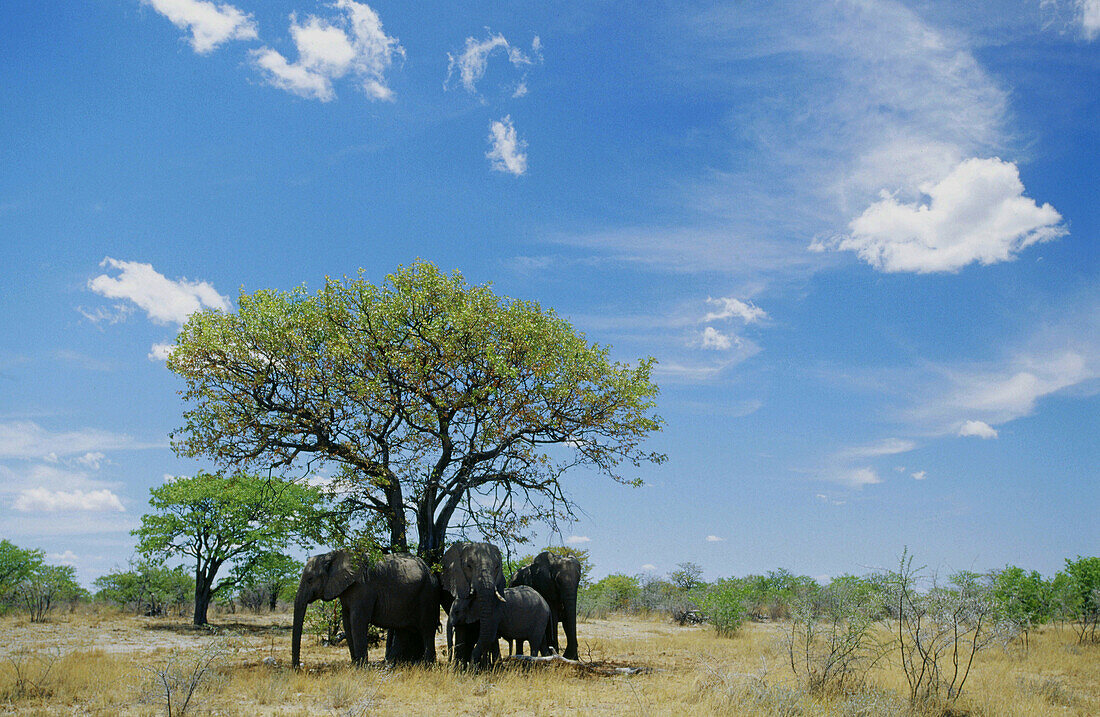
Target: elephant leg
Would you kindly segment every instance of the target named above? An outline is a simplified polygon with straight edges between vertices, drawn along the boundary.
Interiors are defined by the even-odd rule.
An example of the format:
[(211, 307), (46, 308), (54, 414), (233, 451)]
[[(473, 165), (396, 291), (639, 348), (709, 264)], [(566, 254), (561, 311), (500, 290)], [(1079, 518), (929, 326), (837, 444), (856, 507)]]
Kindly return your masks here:
[(563, 617), (563, 628), (566, 634), (566, 648), (564, 656), (568, 659), (578, 660), (578, 644), (576, 630), (576, 616), (575, 612), (566, 611)]
[(551, 608), (550, 617), (545, 630), (545, 642), (547, 646), (553, 648), (555, 653), (560, 653), (559, 649), (557, 631), (557, 625), (558, 613)]
[(358, 664), (364, 664), (368, 662), (368, 647), (369, 611), (359, 607), (351, 607), (351, 624), (347, 631), (349, 642), (353, 643), (353, 660)]
[(345, 639), (352, 662), (357, 660), (356, 646), (353, 634), (350, 604), (341, 600), (341, 606), (342, 622), (344, 630)]

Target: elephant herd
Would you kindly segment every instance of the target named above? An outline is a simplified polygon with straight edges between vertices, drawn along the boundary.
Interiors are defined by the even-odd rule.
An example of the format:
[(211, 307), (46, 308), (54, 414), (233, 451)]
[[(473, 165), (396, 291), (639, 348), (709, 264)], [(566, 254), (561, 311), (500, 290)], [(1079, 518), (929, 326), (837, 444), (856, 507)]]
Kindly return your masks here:
[(561, 624), (566, 636), (565, 658), (577, 659), (576, 606), (581, 569), (578, 559), (543, 551), (531, 564), (516, 571), (508, 587), (505, 583), (501, 551), (489, 543), (462, 542), (451, 546), (443, 556), (441, 573), (433, 573), (422, 559), (408, 554), (391, 554), (374, 561), (341, 550), (308, 558), (294, 603), (292, 643), (292, 664), (299, 667), (302, 629), (307, 605), (317, 600), (340, 600), (346, 638), (352, 661), (366, 663), (368, 627), (372, 625), (389, 631), (385, 660), (396, 663), (435, 662), (435, 637), (441, 607), (447, 614), (447, 642), (451, 659), (463, 664), (489, 665), (500, 659), (499, 638), (515, 641), (515, 651), (521, 655), (524, 641), (532, 654), (546, 655), (559, 652), (557, 624)]

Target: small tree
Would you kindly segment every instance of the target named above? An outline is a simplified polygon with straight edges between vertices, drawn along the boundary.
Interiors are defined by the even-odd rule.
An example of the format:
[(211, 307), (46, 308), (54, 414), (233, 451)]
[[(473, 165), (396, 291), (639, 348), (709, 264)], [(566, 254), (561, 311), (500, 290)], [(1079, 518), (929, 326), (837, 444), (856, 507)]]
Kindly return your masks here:
[(1017, 634), (1022, 635), (1025, 648), (1027, 648), (1030, 630), (1035, 626), (1049, 620), (1051, 615), (1051, 599), (1049, 586), (1037, 571), (1028, 572), (1017, 566), (1007, 566), (999, 571), (993, 571), (990, 576), (993, 596), (997, 604), (1000, 618), (1013, 627)]
[(676, 565), (676, 569), (669, 573), (669, 580), (676, 585), (683, 591), (690, 591), (700, 584), (703, 571), (701, 566), (693, 562), (683, 562)]
[(749, 605), (750, 589), (743, 580), (735, 578), (718, 579), (705, 587), (699, 602), (704, 614), (720, 636), (731, 637), (739, 631), (749, 613)]
[(49, 613), (57, 604), (65, 602), (74, 602), (87, 596), (87, 592), (75, 581), (75, 570), (72, 566), (52, 565), (39, 565), (27, 576), (23, 579), (17, 588), (19, 598), (29, 613), (31, 622), (43, 622)]
[(239, 575), (245, 574), (265, 552), (281, 549), (292, 542), (307, 546), (314, 541), (323, 524), (320, 492), (312, 487), (281, 479), (268, 479), (241, 473), (229, 477), (202, 472), (193, 477), (178, 479), (151, 490), (150, 504), (155, 511), (142, 517), (142, 526), (133, 532), (139, 538), (138, 551), (147, 556), (186, 556), (194, 560), (195, 590), (194, 625), (206, 625), (208, 607), (215, 594), (235, 584), (236, 577), (232, 575), (215, 585), (215, 580), (221, 567), (228, 562), (237, 562)]
[(1079, 644), (1100, 641), (1100, 574), (1100, 557), (1079, 557), (1075, 560), (1066, 559), (1063, 593), (1067, 617), (1071, 622), (1077, 634)]
[(113, 604), (136, 613), (151, 616), (166, 615), (171, 607), (180, 616), (195, 594), (195, 580), (183, 566), (169, 567), (148, 561), (132, 561), (128, 571), (116, 570), (93, 581), (97, 590), (94, 599)]
[(22, 549), (5, 539), (0, 541), (0, 612), (15, 605), (18, 597), (17, 589), (23, 582), (42, 566), (44, 559), (44, 553), (40, 550)]

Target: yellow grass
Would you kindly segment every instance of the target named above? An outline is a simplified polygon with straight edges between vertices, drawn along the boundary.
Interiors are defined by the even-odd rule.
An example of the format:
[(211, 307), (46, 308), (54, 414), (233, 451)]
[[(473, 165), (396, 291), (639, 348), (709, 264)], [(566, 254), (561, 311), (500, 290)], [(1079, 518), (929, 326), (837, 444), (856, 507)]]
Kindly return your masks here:
[[(63, 615), (44, 625), (32, 625), (21, 617), (0, 617), (0, 712), (18, 714), (166, 714), (162, 678), (189, 678), (204, 659), (211, 663), (188, 707), (188, 714), (251, 715), (350, 715), (384, 714), (559, 715), (571, 714), (886, 715), (907, 713), (905, 677), (891, 660), (884, 660), (857, 693), (809, 697), (786, 663), (778, 624), (750, 624), (734, 639), (717, 638), (707, 627), (678, 627), (662, 620), (619, 616), (580, 625), (581, 658), (596, 668), (593, 672), (564, 665), (526, 667), (513, 663), (493, 672), (456, 673), (445, 664), (440, 635), (440, 662), (432, 668), (387, 669), (378, 664), (382, 651), (372, 650), (370, 667), (351, 668), (345, 648), (326, 648), (309, 639), (303, 647), (303, 671), (289, 670), (289, 615), (220, 616), (218, 633), (190, 628), (184, 618), (164, 620), (103, 613)], [(964, 694), (954, 706), (955, 713), (979, 715), (1100, 715), (1100, 646), (1076, 647), (1071, 630), (1049, 627), (1032, 636), (1030, 649), (993, 647), (979, 655)], [(610, 675), (610, 667), (649, 667), (647, 674)], [(177, 706), (185, 689), (177, 686), (173, 694)]]

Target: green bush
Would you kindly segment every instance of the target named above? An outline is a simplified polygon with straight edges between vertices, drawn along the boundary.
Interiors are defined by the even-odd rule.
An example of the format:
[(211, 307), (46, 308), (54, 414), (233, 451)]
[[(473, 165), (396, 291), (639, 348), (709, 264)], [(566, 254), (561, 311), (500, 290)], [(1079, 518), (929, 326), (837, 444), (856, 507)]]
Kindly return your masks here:
[(171, 568), (147, 561), (132, 562), (129, 570), (113, 572), (98, 578), (93, 583), (97, 591), (94, 596), (96, 600), (115, 605), (132, 612), (148, 616), (158, 616), (172, 613), (184, 615), (194, 594), (194, 577), (182, 566)]
[(739, 630), (749, 613), (750, 588), (743, 580), (734, 578), (716, 580), (704, 589), (699, 603), (702, 610), (719, 635), (727, 637), (732, 636)]

